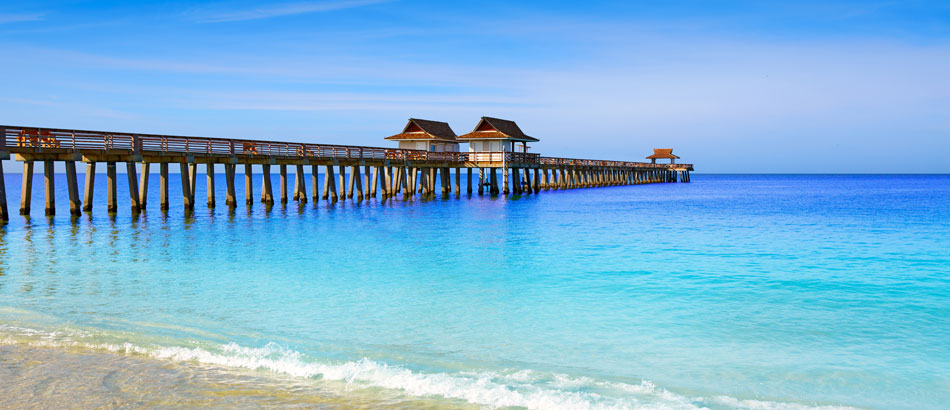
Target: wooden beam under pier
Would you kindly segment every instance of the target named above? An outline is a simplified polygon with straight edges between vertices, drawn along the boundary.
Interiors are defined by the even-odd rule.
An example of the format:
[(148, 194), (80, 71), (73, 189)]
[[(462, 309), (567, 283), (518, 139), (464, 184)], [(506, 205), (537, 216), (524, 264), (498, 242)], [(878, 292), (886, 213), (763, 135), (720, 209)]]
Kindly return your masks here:
[(21, 189), (21, 203), (19, 211), (20, 215), (30, 215), (31, 207), (32, 185), (34, 166), (33, 161), (24, 161)]
[(55, 181), (54, 164), (52, 160), (46, 160), (44, 163), (45, 205), (45, 216), (55, 216)]
[(140, 209), (144, 211), (147, 206), (147, 197), (148, 187), (150, 172), (150, 162), (142, 162), (142, 166), (140, 179), (139, 186), (139, 203)]
[(132, 214), (136, 214), (141, 212), (139, 201), (138, 182), (136, 174), (136, 166), (134, 162), (127, 162), (127, 176), (129, 188), (130, 200), (130, 205)]
[(192, 187), (190, 180), (189, 164), (183, 161), (180, 165), (183, 200), (185, 212), (194, 210), (194, 199)]
[(96, 162), (87, 162), (86, 166), (84, 192), (84, 200), (82, 210), (85, 212), (92, 212), (93, 200)]
[(116, 162), (107, 162), (107, 209), (108, 213), (113, 214), (117, 212), (116, 171)]
[(9, 217), (4, 177), (5, 177), (3, 170), (2, 161), (0, 161), (0, 222), (5, 222), (9, 221)]
[(206, 188), (207, 204), (208, 208), (216, 208), (215, 176), (215, 170), (214, 163), (206, 163)]
[(163, 162), (159, 164), (160, 174), (159, 188), (160, 190), (160, 211), (167, 212), (169, 209), (169, 165), (168, 163)]

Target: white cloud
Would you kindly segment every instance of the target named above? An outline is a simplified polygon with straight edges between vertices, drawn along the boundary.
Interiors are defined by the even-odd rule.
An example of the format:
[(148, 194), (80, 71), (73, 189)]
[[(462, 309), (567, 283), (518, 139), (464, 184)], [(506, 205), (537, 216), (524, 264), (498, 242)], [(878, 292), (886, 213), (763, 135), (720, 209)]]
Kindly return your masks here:
[(359, 7), (387, 2), (392, 0), (337, 0), (335, 1), (318, 1), (284, 3), (276, 4), (241, 10), (227, 10), (224, 4), (218, 5), (210, 9), (206, 8), (189, 13), (193, 19), (200, 22), (211, 23), (231, 22), (263, 19), (286, 16), (332, 11)]
[(23, 22), (39, 21), (43, 19), (43, 15), (38, 13), (28, 14), (6, 14), (0, 13), (0, 24)]

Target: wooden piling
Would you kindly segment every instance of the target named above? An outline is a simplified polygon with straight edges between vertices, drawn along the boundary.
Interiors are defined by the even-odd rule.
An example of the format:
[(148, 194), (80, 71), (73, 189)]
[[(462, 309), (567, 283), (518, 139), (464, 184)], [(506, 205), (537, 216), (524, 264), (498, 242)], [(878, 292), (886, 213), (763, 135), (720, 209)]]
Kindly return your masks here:
[(84, 198), (82, 210), (85, 212), (92, 212), (93, 200), (96, 162), (88, 162), (86, 166), (84, 192)]
[(455, 177), (455, 196), (458, 197), (460, 196), (461, 176), (461, 168), (456, 168)]
[(193, 185), (190, 180), (190, 175), (189, 164), (183, 161), (180, 165), (183, 200), (183, 206), (186, 211), (194, 211), (194, 197), (192, 193), (193, 192), (191, 188)]
[(442, 193), (444, 197), (450, 194), (452, 188), (451, 185), (451, 181), (449, 168), (443, 167), (441, 170), (442, 179), (441, 183)]
[(489, 188), (490, 195), (497, 196), (499, 192), (497, 173), (497, 168), (490, 168), (490, 190)]
[(169, 174), (168, 167), (169, 169), (168, 163), (162, 162), (160, 165), (160, 210), (163, 212), (167, 212), (169, 209), (169, 197), (168, 174)]
[(110, 214), (117, 212), (116, 173), (116, 166), (115, 162), (107, 162), (107, 209)]
[(379, 177), (378, 172), (379, 174), (380, 167), (372, 167), (372, 175), (370, 187), (370, 196), (374, 198), (377, 196), (377, 187), (379, 184)]
[(334, 170), (333, 169), (333, 165), (327, 165), (326, 167), (324, 199), (328, 199), (335, 203), (338, 199), (335, 178)]
[(410, 196), (410, 180), (408, 172), (409, 171), (409, 167), (400, 167), (400, 177), (402, 188), (401, 190), (403, 195), (403, 199), (408, 199)]
[[(354, 171), (358, 169), (358, 166), (351, 166), (349, 175), (348, 186), (346, 190), (347, 194), (347, 198), (353, 198), (353, 192), (356, 187), (356, 181), (357, 177)], [(341, 166), (341, 177), (343, 172), (342, 169), (345, 167)]]
[(478, 172), (478, 184), (477, 191), (479, 195), (483, 195), (484, 189), (485, 179), (484, 175), (485, 171), (484, 168), (479, 167)]
[(540, 171), (537, 167), (534, 170), (534, 176), (533, 183), (534, 181), (533, 189), (535, 193), (539, 193), (540, 191), (540, 186), (539, 177)]
[(509, 194), (509, 170), (507, 167), (503, 167), (502, 173), (503, 183), (503, 188), (502, 192), (505, 196)]
[(473, 190), (472, 185), (472, 177), (473, 173), (471, 167), (467, 167), (469, 168), (466, 168), (467, 172), (467, 194), (472, 194)]
[(254, 178), (253, 169), (251, 169), (251, 164), (244, 164), (244, 202), (249, 206), (254, 205)]
[(34, 166), (33, 161), (24, 161), (24, 165), (22, 177), (21, 192), (21, 203), (19, 211), (20, 215), (29, 215), (31, 210), (32, 182), (33, 178)]
[(304, 171), (304, 167), (301, 163), (296, 166), (296, 171), (295, 178), (297, 187), (298, 187), (295, 191), (296, 198), (300, 203), (304, 204), (308, 202), (307, 197), (305, 176)]
[(4, 178), (5, 176), (3, 170), (2, 161), (0, 161), (0, 222), (5, 222), (9, 221), (9, 216), (7, 203), (7, 199), (5, 187), (5, 182)]
[[(362, 179), (359, 165), (354, 165), (351, 170), (351, 177), (355, 182), (355, 190), (358, 201), (362, 201), (364, 198)], [(353, 188), (350, 189), (351, 195), (354, 190)]]
[[(280, 184), (280, 201), (282, 205), (287, 204), (288, 200), (287, 191), (287, 168), (286, 164), (279, 164)], [(294, 199), (297, 200), (296, 192), (296, 188), (300, 187), (295, 187)]]
[(45, 196), (45, 216), (51, 216), (55, 215), (55, 183), (54, 164), (52, 160), (44, 160), (44, 174)]
[(311, 199), (316, 204), (319, 198), (319, 170), (317, 165), (311, 165), (311, 189), (313, 193)]
[(136, 166), (134, 162), (127, 162), (127, 174), (129, 189), (131, 210), (132, 214), (138, 214), (141, 210), (139, 201), (138, 182), (136, 174)]
[(346, 167), (342, 163), (339, 167), (339, 187), (338, 185), (339, 193), (339, 199), (343, 199), (347, 198), (346, 179)]
[(210, 162), (206, 164), (206, 177), (207, 205), (210, 209), (216, 207), (215, 179), (215, 172), (213, 163)]
[(150, 163), (146, 162), (142, 162), (142, 168), (140, 178), (139, 187), (139, 206), (142, 211), (146, 210), (147, 202), (147, 197), (148, 187), (150, 172)]
[(263, 173), (262, 180), (262, 189), (261, 202), (267, 205), (272, 205), (274, 202), (270, 169), (270, 164), (262, 164), (262, 169)]
[(236, 171), (236, 164), (227, 164), (226, 162), (225, 166), (226, 188), (226, 205), (230, 208), (236, 207), (235, 177)]
[(371, 166), (365, 165), (363, 170), (364, 186), (364, 198), (368, 200), (370, 198), (371, 194), (372, 179), (371, 178)]
[(190, 197), (192, 201), (192, 204), (194, 204), (194, 199), (196, 195), (197, 166), (196, 162), (189, 165)]

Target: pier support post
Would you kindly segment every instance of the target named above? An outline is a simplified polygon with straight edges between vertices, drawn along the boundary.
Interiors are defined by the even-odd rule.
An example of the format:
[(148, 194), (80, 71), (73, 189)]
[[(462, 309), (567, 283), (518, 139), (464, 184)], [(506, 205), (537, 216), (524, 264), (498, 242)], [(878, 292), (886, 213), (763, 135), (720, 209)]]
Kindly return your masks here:
[(328, 192), (329, 194), (329, 198), (332, 202), (336, 202), (338, 199), (334, 173), (333, 169), (333, 165), (327, 165), (326, 167), (324, 199), (328, 199)]
[(340, 164), (339, 167), (339, 186), (337, 187), (339, 190), (339, 199), (343, 199), (347, 198), (346, 179), (346, 169), (345, 165)]
[(19, 211), (20, 215), (29, 215), (31, 210), (32, 182), (33, 179), (34, 165), (32, 161), (24, 161), (21, 189), (21, 203)]
[(297, 199), (302, 205), (308, 203), (304, 167), (301, 163), (296, 166), (296, 173), (295, 177), (297, 184), (299, 188), (299, 192), (296, 193)]
[(402, 187), (401, 190), (403, 195), (403, 199), (409, 199), (410, 195), (411, 186), (410, 184), (411, 182), (409, 174), (409, 167), (400, 167), (400, 178)]
[(271, 205), (274, 203), (272, 186), (270, 170), (270, 164), (262, 164), (263, 177), (262, 178), (262, 191), (261, 202), (267, 205)]
[(207, 204), (208, 208), (216, 208), (215, 178), (215, 164), (209, 161), (206, 165), (206, 176)]
[(473, 173), (471, 167), (467, 167), (466, 169), (467, 173), (467, 194), (472, 194), (473, 190), (472, 185), (472, 177)]
[(455, 177), (455, 196), (458, 197), (460, 196), (461, 188), (461, 168), (456, 168)]
[(253, 191), (253, 183), (252, 168), (252, 164), (248, 163), (244, 164), (245, 178), (245, 190), (246, 206), (252, 206), (254, 202)]
[(140, 213), (141, 210), (139, 202), (138, 181), (136, 174), (136, 167), (135, 162), (127, 162), (127, 175), (129, 188), (131, 212), (134, 214)]
[(479, 195), (483, 195), (484, 190), (485, 178), (484, 174), (485, 172), (484, 168), (479, 168), (478, 171), (478, 184), (477, 191)]
[(148, 186), (150, 174), (150, 163), (146, 162), (142, 162), (142, 166), (140, 178), (139, 189), (139, 206), (142, 211), (146, 210), (147, 202), (147, 198)]
[(190, 193), (190, 197), (192, 201), (192, 208), (193, 210), (194, 201), (196, 194), (197, 167), (197, 163), (189, 164), (189, 173)]
[(368, 200), (371, 196), (371, 188), (372, 184), (371, 173), (371, 166), (365, 165), (363, 169), (364, 187), (364, 198)]
[(55, 215), (55, 183), (54, 164), (52, 160), (45, 160), (44, 165), (45, 200), (45, 216), (51, 216)]
[(509, 194), (509, 169), (506, 167), (504, 167), (502, 172), (503, 184), (503, 188), (502, 192), (505, 196)]
[(512, 182), (514, 186), (512, 188), (512, 194), (518, 195), (523, 193), (523, 182), (521, 178), (521, 170), (518, 168), (512, 168)]
[(169, 166), (167, 162), (163, 162), (159, 164), (160, 166), (160, 210), (163, 212), (167, 212), (169, 209), (169, 201), (168, 170)]
[(449, 168), (443, 167), (440, 172), (441, 172), (441, 187), (442, 195), (445, 196), (449, 195), (451, 191), (451, 179), (449, 173)]
[(495, 196), (499, 195), (497, 168), (490, 168), (490, 190), (489, 188), (490, 195)]
[(88, 162), (86, 165), (85, 177), (83, 210), (85, 212), (92, 212), (94, 187), (96, 162)]
[(534, 171), (533, 186), (534, 193), (539, 193), (540, 191), (540, 184), (539, 177), (540, 171), (537, 167), (532, 171)]
[(7, 199), (5, 187), (4, 172), (3, 173), (2, 161), (0, 161), (0, 222), (5, 222), (9, 221), (9, 216), (7, 203)]
[[(301, 184), (300, 173), (296, 171), (295, 170), (294, 187), (292, 195), (292, 199), (297, 202), (300, 198), (300, 186)], [(297, 165), (298, 169), (303, 166)]]
[(370, 188), (370, 196), (374, 198), (377, 196), (377, 187), (379, 184), (379, 167), (372, 167), (372, 175), (371, 182), (369, 186)]
[[(287, 204), (288, 200), (287, 193), (287, 168), (286, 164), (279, 164), (280, 184), (280, 201), (282, 205)], [(295, 186), (294, 198), (296, 201), (297, 197), (296, 191), (298, 187)]]
[(193, 185), (190, 180), (190, 175), (189, 164), (183, 161), (180, 165), (183, 199), (183, 203), (185, 211), (194, 211), (194, 199), (191, 188)]
[(226, 206), (233, 209), (236, 205), (235, 178), (236, 164), (227, 164), (226, 162), (225, 167), (226, 189)]
[[(355, 172), (358, 168), (358, 166), (351, 166), (350, 169), (348, 184), (347, 188), (345, 190), (347, 194), (347, 198), (352, 198), (353, 196), (354, 190), (356, 186), (356, 176)], [(343, 170), (344, 166), (341, 166), (341, 178), (343, 175)]]
[(311, 177), (312, 201), (316, 204), (319, 198), (319, 170), (317, 165), (311, 165)]
[(107, 162), (107, 207), (108, 213), (112, 214), (117, 212), (117, 204), (116, 181), (116, 162)]
[[(355, 183), (355, 190), (358, 201), (362, 201), (364, 198), (362, 179), (359, 165), (354, 165), (351, 170), (351, 178)], [(350, 192), (352, 196), (354, 189), (351, 186)]]

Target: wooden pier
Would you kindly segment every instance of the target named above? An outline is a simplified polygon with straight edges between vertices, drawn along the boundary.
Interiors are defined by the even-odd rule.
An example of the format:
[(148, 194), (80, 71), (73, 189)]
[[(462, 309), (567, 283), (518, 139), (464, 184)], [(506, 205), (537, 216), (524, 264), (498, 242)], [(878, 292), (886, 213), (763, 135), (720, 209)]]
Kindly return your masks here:
[[(110, 214), (118, 209), (116, 164), (125, 164), (132, 213), (140, 213), (148, 204), (147, 194), (153, 163), (159, 167), (159, 208), (169, 210), (171, 192), (168, 185), (168, 166), (177, 166), (181, 174), (182, 203), (186, 211), (194, 210), (196, 202), (197, 164), (206, 164), (207, 207), (215, 207), (214, 171), (219, 164), (225, 172), (226, 190), (225, 206), (237, 207), (235, 180), (239, 165), (243, 167), (245, 182), (245, 204), (255, 204), (253, 168), (258, 166), (263, 175), (259, 200), (266, 204), (276, 203), (270, 175), (276, 167), (280, 177), (279, 201), (285, 204), (291, 199), (297, 202), (355, 200), (445, 196), (467, 194), (536, 194), (544, 191), (622, 185), (676, 182), (689, 182), (692, 165), (596, 160), (548, 157), (526, 152), (432, 152), (424, 150), (250, 140), (11, 126), (0, 126), (0, 158), (9, 159), (11, 155), (23, 163), (23, 179), (19, 212), (23, 215), (31, 214), (31, 192), (35, 163), (42, 163), (45, 189), (45, 215), (55, 214), (54, 163), (61, 160), (65, 165), (71, 216), (78, 216), (93, 209), (93, 191), (98, 164), (105, 163), (107, 192), (106, 205)], [(0, 221), (9, 220), (3, 170), (0, 162)], [(76, 162), (85, 162), (84, 196), (80, 197)], [(293, 190), (288, 199), (287, 167), (295, 167)], [(325, 174), (323, 186), (319, 186), (318, 172), (322, 166)], [(311, 177), (306, 181), (308, 166)]]

